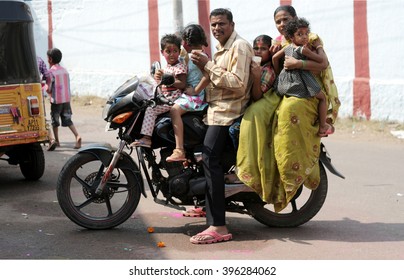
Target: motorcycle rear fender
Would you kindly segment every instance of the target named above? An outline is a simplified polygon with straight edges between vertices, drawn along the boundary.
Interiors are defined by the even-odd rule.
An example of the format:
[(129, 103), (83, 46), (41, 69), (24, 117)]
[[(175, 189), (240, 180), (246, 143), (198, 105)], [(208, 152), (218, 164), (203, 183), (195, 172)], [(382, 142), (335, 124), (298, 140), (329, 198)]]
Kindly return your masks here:
[(330, 158), (326, 149), (323, 143), (321, 143), (320, 157), (319, 158), (320, 160), (327, 169), (333, 174), (343, 179), (345, 179), (345, 176), (343, 175), (338, 171), (336, 169), (332, 164), (331, 162), (331, 158)]
[[(79, 153), (88, 153), (92, 154), (96, 157), (102, 162), (104, 166), (108, 166), (112, 159), (113, 153), (117, 150), (108, 143), (97, 143), (93, 144), (87, 145), (79, 150)], [(139, 176), (141, 177), (139, 168), (130, 155), (123, 151), (121, 157), (118, 161), (116, 167), (122, 169), (126, 169), (132, 172), (135, 177)], [(143, 180), (139, 180), (139, 184), (140, 190), (144, 197), (147, 197), (144, 187)]]

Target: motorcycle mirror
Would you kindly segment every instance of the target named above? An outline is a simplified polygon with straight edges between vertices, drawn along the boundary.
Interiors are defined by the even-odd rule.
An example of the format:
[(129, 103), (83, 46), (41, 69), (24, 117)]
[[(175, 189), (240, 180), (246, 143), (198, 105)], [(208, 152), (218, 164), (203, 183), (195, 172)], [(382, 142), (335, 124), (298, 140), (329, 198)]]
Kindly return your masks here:
[(153, 62), (151, 66), (150, 73), (153, 77), (154, 75), (155, 74), (157, 70), (161, 69), (161, 66), (159, 62), (158, 61), (154, 61), (156, 62)]

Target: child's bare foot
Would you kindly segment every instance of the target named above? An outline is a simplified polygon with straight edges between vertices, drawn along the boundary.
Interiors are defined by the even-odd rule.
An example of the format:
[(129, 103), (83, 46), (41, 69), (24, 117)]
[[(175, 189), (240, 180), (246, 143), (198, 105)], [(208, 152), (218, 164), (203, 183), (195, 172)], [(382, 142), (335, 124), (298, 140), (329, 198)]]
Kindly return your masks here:
[(335, 130), (334, 126), (333, 126), (330, 124), (326, 123), (324, 126), (320, 126), (318, 134), (319, 137), (326, 137), (331, 134), (333, 134)]
[(74, 149), (77, 149), (81, 148), (81, 142), (82, 140), (80, 136), (79, 135), (76, 139), (76, 143), (74, 147)]
[(57, 146), (58, 143), (53, 139), (51, 141), (50, 139), (49, 145), (47, 149), (47, 151), (54, 151)]

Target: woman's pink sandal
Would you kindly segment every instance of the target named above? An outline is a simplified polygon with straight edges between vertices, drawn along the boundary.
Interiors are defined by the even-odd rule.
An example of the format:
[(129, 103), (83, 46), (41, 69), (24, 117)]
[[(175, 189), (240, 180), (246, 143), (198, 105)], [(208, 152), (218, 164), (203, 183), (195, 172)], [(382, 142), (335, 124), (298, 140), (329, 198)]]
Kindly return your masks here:
[(186, 217), (204, 217), (206, 216), (206, 212), (201, 208), (197, 207), (199, 208), (192, 208), (185, 211), (183, 211), (183, 216)]

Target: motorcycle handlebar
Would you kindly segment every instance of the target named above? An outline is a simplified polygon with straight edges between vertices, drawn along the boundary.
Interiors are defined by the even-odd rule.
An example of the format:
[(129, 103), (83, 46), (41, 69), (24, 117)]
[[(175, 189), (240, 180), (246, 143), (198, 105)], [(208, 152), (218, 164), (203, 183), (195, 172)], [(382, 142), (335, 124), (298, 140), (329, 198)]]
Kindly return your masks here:
[(168, 104), (166, 105), (172, 106), (174, 103), (170, 100), (169, 100), (165, 97), (162, 95), (158, 95), (156, 98), (158, 102), (159, 103), (164, 104)]
[(162, 94), (158, 94), (158, 87), (160, 86), (157, 86), (155, 91), (154, 98), (153, 98), (146, 100), (146, 105), (149, 106), (154, 107), (159, 104), (165, 104), (170, 106), (174, 105), (174, 102), (170, 100), (169, 100)]
[(160, 82), (155, 89), (154, 96), (154, 100), (152, 104), (152, 106), (155, 106), (157, 104), (166, 104), (170, 106), (172, 106), (174, 103), (162, 95), (160, 94), (158, 94), (158, 88), (162, 85), (167, 85), (165, 86), (172, 85), (175, 81), (175, 79), (173, 75), (171, 74), (166, 74), (166, 73), (162, 75), (161, 82)]

